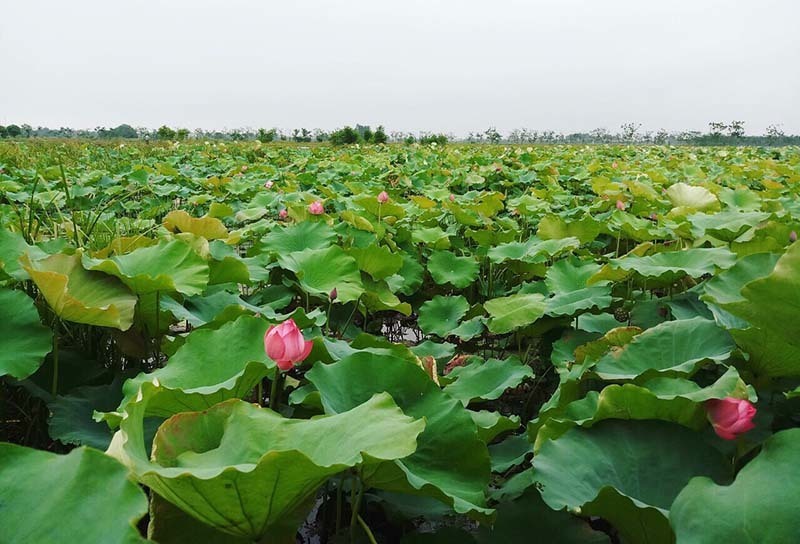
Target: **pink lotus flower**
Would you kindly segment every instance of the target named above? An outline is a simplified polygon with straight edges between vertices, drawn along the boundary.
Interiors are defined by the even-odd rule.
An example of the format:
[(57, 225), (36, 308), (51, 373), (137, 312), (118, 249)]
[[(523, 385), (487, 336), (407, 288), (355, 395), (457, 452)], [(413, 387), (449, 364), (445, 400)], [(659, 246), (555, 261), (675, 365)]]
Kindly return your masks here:
[(618, 163), (615, 161), (613, 161), (611, 165), (613, 169), (619, 168), (618, 167)]
[(324, 213), (324, 207), (321, 201), (313, 201), (308, 207), (308, 211), (313, 215), (320, 215)]
[(378, 202), (382, 204), (388, 202), (389, 198), (389, 194), (385, 191), (381, 191), (377, 197)]
[(795, 243), (793, 242), (797, 241), (797, 235), (796, 231), (791, 231), (789, 235), (789, 238), (790, 242)]
[(266, 189), (270, 189), (273, 187), (274, 183), (272, 180), (269, 180), (263, 184)]
[(449, 196), (449, 200), (452, 202), (456, 201), (455, 200), (455, 195), (451, 193)]
[(280, 370), (287, 371), (291, 369), (293, 365), (304, 360), (309, 355), (314, 342), (306, 341), (294, 321), (290, 318), (277, 326), (273, 325), (266, 332), (264, 336), (264, 345), (267, 356), (275, 362)]
[(747, 400), (727, 397), (723, 399), (713, 399), (706, 401), (705, 405), (707, 412), (707, 416), (713, 427), (717, 435), (726, 440), (734, 440), (738, 435), (753, 429), (755, 425), (752, 420), (757, 411), (754, 405)]
[(246, 172), (248, 170), (248, 166), (247, 165), (243, 165), (241, 168), (242, 173), (243, 172)]
[(288, 213), (287, 209), (283, 208), (285, 209), (281, 209), (278, 214), (280, 219), (283, 220), (287, 219)]
[(616, 208), (621, 211), (624, 211), (625, 209), (625, 204), (621, 200), (617, 200), (616, 203)]
[(652, 221), (657, 221), (658, 219), (658, 215), (655, 213), (651, 213), (651, 215), (649, 216)]

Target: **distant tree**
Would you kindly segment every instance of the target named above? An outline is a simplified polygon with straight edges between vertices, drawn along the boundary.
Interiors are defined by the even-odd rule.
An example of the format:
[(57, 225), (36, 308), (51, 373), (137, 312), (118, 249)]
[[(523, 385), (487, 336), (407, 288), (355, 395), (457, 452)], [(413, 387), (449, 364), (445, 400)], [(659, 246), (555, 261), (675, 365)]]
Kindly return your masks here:
[(713, 137), (721, 137), (726, 130), (728, 129), (728, 125), (724, 123), (720, 122), (709, 122), (709, 134)]
[(313, 133), (313, 137), (314, 141), (318, 142), (322, 142), (328, 140), (329, 138), (329, 134), (322, 130), (317, 128), (318, 129), (314, 129)]
[(170, 140), (176, 138), (176, 131), (166, 125), (162, 125), (156, 132), (158, 138), (164, 140)]
[(22, 134), (22, 129), (18, 125), (13, 124), (6, 126), (6, 132), (8, 137), (13, 138), (19, 138)]
[(657, 131), (653, 137), (653, 142), (657, 144), (664, 144), (668, 142), (670, 134), (666, 130), (662, 128)]
[(447, 135), (443, 134), (422, 134), (419, 139), (419, 143), (424, 144), (430, 144), (434, 143), (438, 145), (443, 145), (448, 143), (449, 139)]
[(278, 132), (274, 128), (267, 130), (263, 128), (259, 128), (257, 132), (257, 137), (256, 135), (257, 140), (263, 143), (266, 143), (274, 141), (276, 137), (276, 132)]
[(125, 124), (122, 124), (111, 129), (100, 129), (98, 132), (98, 137), (105, 138), (119, 138), (136, 139), (138, 136), (137, 131), (129, 125)]
[(177, 140), (181, 141), (186, 140), (189, 136), (190, 132), (188, 129), (184, 128), (179, 128), (176, 132), (175, 136)]
[(635, 123), (624, 123), (620, 126), (621, 132), (621, 136), (624, 141), (634, 141), (638, 139), (637, 134), (642, 125)]
[(745, 135), (745, 131), (744, 127), (745, 121), (732, 121), (728, 126), (728, 135), (735, 138), (740, 138)]
[(387, 136), (383, 126), (379, 125), (373, 135), (372, 141), (376, 144), (385, 144), (387, 141)]
[(772, 124), (774, 125), (769, 125), (766, 129), (766, 136), (769, 138), (781, 138), (785, 137), (785, 133), (780, 127), (780, 125), (776, 125)]
[(366, 126), (361, 134), (362, 139), (367, 143), (372, 143), (373, 139), (373, 133), (370, 127)]
[(413, 144), (416, 142), (416, 138), (413, 134), (409, 134), (404, 137), (403, 142), (408, 145)]
[(502, 137), (495, 127), (492, 126), (484, 131), (486, 138), (490, 143), (495, 144), (499, 143), (501, 141)]
[(6, 127), (0, 125), (0, 139), (5, 138), (8, 136)]
[(358, 143), (359, 139), (359, 135), (356, 130), (349, 126), (346, 126), (331, 133), (330, 140), (334, 145), (348, 145)]

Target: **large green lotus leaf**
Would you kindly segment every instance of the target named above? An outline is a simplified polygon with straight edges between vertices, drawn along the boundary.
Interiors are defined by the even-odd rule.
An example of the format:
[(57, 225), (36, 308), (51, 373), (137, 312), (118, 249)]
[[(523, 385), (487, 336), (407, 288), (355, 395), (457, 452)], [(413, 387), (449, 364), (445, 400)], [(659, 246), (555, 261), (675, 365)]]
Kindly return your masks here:
[(512, 467), (522, 464), (533, 451), (532, 445), (525, 435), (511, 435), (499, 443), (491, 445), (488, 447), (491, 458), (492, 471), (496, 473), (503, 473)]
[(336, 233), (324, 222), (303, 221), (290, 226), (276, 228), (262, 238), (264, 249), (268, 252), (283, 256), (308, 249), (324, 249), (330, 247), (337, 237)]
[(150, 500), (148, 531), (148, 539), (159, 544), (184, 544), (188, 542), (201, 542), (205, 544), (252, 544), (252, 540), (222, 532), (215, 528), (196, 519), (168, 501), (162, 498), (157, 493), (151, 493)]
[(0, 376), (9, 375), (17, 379), (24, 379), (34, 373), (42, 363), (46, 355), (51, 351), (53, 334), (51, 330), (42, 324), (33, 300), (21, 291), (5, 289), (0, 289)]
[(701, 238), (705, 234), (730, 243), (747, 230), (768, 219), (771, 214), (762, 212), (744, 212), (727, 210), (722, 212), (711, 214), (700, 213), (692, 215), (687, 218), (692, 225), (695, 238)]
[(274, 362), (267, 357), (264, 350), (263, 337), (270, 324), (265, 320), (249, 316), (243, 316), (233, 322), (229, 322), (217, 329), (199, 329), (190, 333), (185, 342), (170, 358), (165, 366), (149, 373), (142, 373), (124, 383), (123, 388), (124, 397), (117, 412), (107, 413), (104, 418), (112, 424), (116, 424), (129, 403), (136, 399), (143, 384), (148, 383), (155, 385), (155, 390), (148, 402), (146, 416), (168, 417), (182, 411), (204, 409), (224, 400), (244, 397), (274, 366)]
[(719, 209), (719, 202), (716, 196), (707, 189), (699, 186), (692, 186), (682, 182), (674, 184), (667, 189), (666, 193), (674, 207), (684, 212), (712, 210)]
[(422, 304), (419, 310), (418, 324), (421, 330), (426, 334), (434, 334), (443, 338), (452, 334), (452, 331), (458, 327), (460, 321), (466, 314), (469, 309), (469, 304), (466, 298), (462, 296), (449, 296), (447, 297), (438, 295)]
[(449, 233), (437, 226), (428, 228), (414, 229), (412, 233), (412, 240), (417, 243), (421, 243), (438, 250), (450, 248)]
[(508, 260), (519, 261), (531, 264), (542, 263), (549, 259), (566, 251), (580, 248), (580, 239), (573, 237), (558, 239), (542, 240), (532, 237), (524, 242), (511, 242), (491, 247), (488, 252), (489, 259), (494, 263), (501, 263)]
[(20, 257), (26, 254), (33, 260), (44, 258), (48, 255), (36, 246), (32, 246), (27, 243), (21, 234), (2, 229), (0, 232), (0, 280), (11, 278), (18, 281), (23, 281), (31, 278), (30, 277), (19, 262)]
[(453, 506), (455, 511), (485, 518), (492, 512), (486, 508), (484, 491), (489, 482), (490, 464), (486, 445), (478, 437), (477, 431), (468, 411), (457, 401), (439, 389), (422, 368), (412, 362), (394, 357), (362, 353), (357, 353), (330, 365), (317, 364), (306, 376), (319, 390), (326, 413), (341, 413), (353, 408), (377, 392), (387, 391), (407, 415), (426, 418), (426, 430), (419, 438), (417, 451), (412, 455), (396, 462), (384, 464), (372, 471), (367, 478), (371, 486), (387, 490), (435, 497)]
[(492, 528), (480, 527), (477, 541), (482, 544), (610, 544), (610, 540), (607, 534), (592, 529), (588, 522), (563, 511), (554, 511), (543, 501), (539, 492), (534, 487), (528, 488), (517, 500), (501, 503), (497, 508), (497, 519)]
[(591, 216), (587, 215), (577, 220), (571, 219), (568, 221), (556, 215), (545, 215), (539, 222), (536, 233), (538, 237), (544, 240), (555, 239), (564, 239), (572, 237), (578, 238), (581, 243), (587, 243), (592, 241), (600, 234), (600, 223)]
[(684, 276), (699, 278), (707, 274), (715, 274), (718, 269), (726, 269), (732, 267), (737, 261), (736, 255), (725, 248), (694, 248), (684, 250), (665, 252), (643, 257), (635, 256), (628, 256), (611, 260), (608, 266), (630, 273), (635, 273), (643, 277), (668, 282), (675, 281)]
[(147, 382), (130, 404), (108, 451), (130, 467), (140, 482), (197, 519), (227, 533), (262, 542), (294, 542), (294, 534), (312, 506), (317, 489), (331, 476), (356, 465), (371, 466), (407, 456), (414, 452), (417, 438), (425, 427), (425, 422), (404, 415), (387, 393), (376, 394), (360, 405), (342, 414), (306, 420), (290, 420), (270, 410), (236, 399), (231, 399), (200, 412), (186, 412), (173, 416), (160, 427), (153, 445), (152, 461), (148, 459), (142, 431), (142, 422), (150, 398), (157, 389)]
[(218, 240), (209, 243), (209, 253), (211, 257), (209, 261), (209, 285), (214, 285), (228, 283), (232, 283), (251, 284), (250, 271), (246, 262), (239, 256), (234, 248)]
[(357, 262), (354, 258), (346, 254), (340, 246), (331, 246), (324, 249), (311, 249), (295, 252), (282, 258), (281, 265), (285, 268), (295, 273), (302, 288), (309, 293), (322, 296), (326, 298), (334, 288), (337, 289), (337, 302), (345, 303), (356, 300), (364, 292), (364, 288)]
[(199, 218), (195, 218), (191, 216), (184, 210), (173, 210), (164, 217), (163, 224), (166, 229), (174, 233), (191, 233), (195, 235), (200, 236), (208, 240), (223, 239), (228, 237), (228, 232), (225, 226), (218, 218), (206, 216)]
[(642, 376), (649, 377), (660, 374), (673, 375), (691, 375), (702, 362), (709, 360), (718, 362), (727, 359), (736, 347), (729, 333), (716, 325), (713, 321), (698, 317), (693, 319), (664, 322), (634, 337), (630, 343), (619, 349), (613, 350), (598, 360), (595, 366), (596, 374), (606, 380), (630, 380)]
[(476, 260), (472, 257), (460, 257), (449, 251), (435, 251), (429, 258), (427, 266), (432, 277), (435, 282), (440, 285), (448, 283), (457, 288), (462, 289), (470, 285), (477, 279), (479, 271), (479, 266)]
[(499, 398), (506, 390), (517, 386), (527, 378), (532, 378), (534, 374), (530, 366), (524, 365), (516, 358), (511, 358), (504, 360), (490, 359), (482, 363), (473, 363), (466, 366), (457, 367), (447, 376), (453, 380), (444, 388), (445, 392), (465, 405), (477, 400), (493, 400)]
[(773, 377), (786, 376), (800, 376), (800, 337), (796, 333), (792, 324), (796, 321), (800, 311), (800, 244), (794, 242), (778, 261), (770, 274), (747, 283), (741, 290), (741, 296), (743, 300), (722, 304), (723, 309), (748, 322), (752, 327), (743, 331), (734, 331), (733, 335), (737, 342), (751, 357), (747, 367), (757, 374)]
[(531, 294), (518, 294), (492, 299), (485, 302), (484, 307), (491, 317), (488, 327), (491, 332), (499, 334), (506, 333), (531, 324), (544, 315), (547, 307), (547, 302), (543, 294), (533, 293)]
[(545, 441), (555, 439), (574, 426), (590, 427), (600, 421), (607, 419), (641, 420), (648, 419), (670, 421), (697, 430), (707, 427), (706, 410), (703, 403), (710, 399), (720, 399), (728, 397), (757, 399), (755, 394), (742, 380), (734, 367), (730, 367), (715, 383), (703, 388), (694, 382), (679, 378), (655, 378), (640, 385), (628, 384), (607, 386), (601, 392), (591, 391), (584, 398), (570, 403), (553, 412), (548, 413), (544, 424), (539, 428), (531, 426), (532, 433), (530, 437), (537, 451)]
[(374, 280), (381, 280), (393, 275), (399, 271), (403, 265), (403, 256), (393, 252), (386, 246), (371, 245), (365, 248), (352, 248), (348, 253), (355, 258), (359, 268), (371, 276)]
[(163, 241), (154, 246), (140, 248), (130, 253), (103, 259), (94, 259), (87, 255), (83, 255), (83, 265), (89, 270), (100, 271), (117, 277), (135, 293), (142, 294), (157, 292), (178, 292), (187, 296), (201, 294), (209, 282), (209, 265), (189, 244), (179, 240), (171, 241)]
[(113, 434), (105, 422), (98, 422), (93, 419), (94, 412), (110, 411), (115, 409), (122, 398), (121, 380), (115, 380), (112, 384), (93, 386), (85, 386), (73, 389), (66, 395), (55, 397), (47, 404), (51, 414), (49, 421), (49, 433), (52, 438), (60, 441), (65, 444), (73, 444), (90, 446), (102, 450), (107, 449)]
[(738, 543), (747, 544), (781, 544), (800, 541), (800, 526), (797, 515), (800, 492), (800, 471), (796, 468), (800, 454), (800, 429), (792, 428), (775, 434), (765, 442), (760, 453), (738, 473), (734, 482), (728, 486), (721, 486), (706, 478), (693, 478), (675, 499), (670, 511), (670, 520), (679, 543), (696, 544)]
[(556, 294), (567, 291), (574, 291), (580, 289), (585, 288), (589, 279), (600, 270), (601, 266), (591, 261), (583, 261), (574, 257), (572, 258), (566, 258), (558, 261), (548, 268), (545, 278), (545, 284), (550, 291)]
[(624, 542), (673, 543), (674, 539), (667, 517), (670, 506), (683, 487), (695, 476), (706, 476), (721, 482), (730, 479), (730, 466), (719, 452), (703, 442), (699, 434), (675, 424), (657, 421), (630, 421), (606, 420), (589, 429), (574, 428), (556, 440), (546, 442), (534, 458), (534, 476), (545, 502), (555, 510), (580, 508), (582, 514), (604, 517), (618, 529)]
[(361, 196), (352, 200), (376, 217), (380, 215), (383, 219), (391, 216), (401, 220), (405, 215), (405, 211), (401, 205), (390, 201), (389, 202), (381, 203), (373, 196)]
[(56, 254), (40, 260), (32, 261), (23, 256), (21, 262), (55, 313), (64, 320), (91, 325), (112, 327), (125, 331), (132, 325), (137, 298), (119, 280), (102, 273), (85, 270), (81, 265), (80, 252), (74, 255)]
[(518, 415), (506, 416), (499, 413), (486, 410), (476, 411), (468, 410), (469, 414), (478, 428), (478, 436), (484, 443), (488, 444), (498, 436), (505, 432), (517, 430), (520, 426), (520, 419)]
[(374, 280), (368, 277), (363, 277), (363, 283), (364, 291), (362, 299), (367, 308), (372, 311), (392, 310), (407, 316), (411, 315), (412, 309), (410, 304), (402, 301), (392, 292), (390, 287), (385, 280)]
[(138, 521), (147, 512), (147, 498), (140, 488), (128, 478), (128, 470), (117, 461), (99, 451), (88, 448), (78, 448), (64, 456), (11, 444), (0, 443), (0, 523), (4, 542), (37, 544), (51, 542), (94, 542), (127, 544), (144, 543), (136, 527)]
[(386, 279), (386, 280), (393, 292), (400, 293), (411, 296), (416, 293), (418, 289), (422, 284), (424, 275), (424, 267), (413, 257), (407, 254), (403, 254), (403, 263), (401, 268), (398, 273)]
[(719, 304), (726, 304), (746, 300), (741, 294), (742, 288), (751, 281), (768, 276), (773, 270), (780, 255), (768, 253), (758, 253), (741, 258), (733, 267), (720, 273), (703, 284), (704, 295), (700, 298)]
[(551, 316), (572, 316), (584, 311), (595, 309), (600, 310), (607, 308), (611, 305), (612, 301), (611, 290), (611, 286), (593, 286), (585, 288), (563, 292), (559, 292), (554, 296), (547, 299), (545, 314)]

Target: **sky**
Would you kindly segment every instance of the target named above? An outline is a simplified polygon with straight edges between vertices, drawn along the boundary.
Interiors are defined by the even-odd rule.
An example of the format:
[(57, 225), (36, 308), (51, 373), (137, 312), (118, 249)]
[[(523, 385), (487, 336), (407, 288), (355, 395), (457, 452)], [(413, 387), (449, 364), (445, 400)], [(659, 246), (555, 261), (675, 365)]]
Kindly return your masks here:
[(326, 0), (125, 0), (0, 0), (0, 124), (85, 128), (122, 124), (212, 129), (273, 127), (330, 129), (348, 124), (384, 125), (387, 131), (432, 131), (462, 135), (494, 126), (503, 133), (522, 127), (568, 133), (603, 128), (615, 133), (623, 122), (642, 123), (642, 130), (706, 130), (710, 121), (744, 120), (747, 134), (761, 134), (768, 125), (779, 125), (787, 133), (800, 134), (800, 3), (795, 0), (673, 0), (669, 2), (634, 0)]

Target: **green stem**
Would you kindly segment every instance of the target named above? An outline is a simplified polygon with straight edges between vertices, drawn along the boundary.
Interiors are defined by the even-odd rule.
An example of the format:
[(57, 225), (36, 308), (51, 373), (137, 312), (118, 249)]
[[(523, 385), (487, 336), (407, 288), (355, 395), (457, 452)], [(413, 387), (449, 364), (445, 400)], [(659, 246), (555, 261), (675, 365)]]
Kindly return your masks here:
[(358, 307), (360, 303), (361, 298), (360, 294), (358, 298), (356, 301), (355, 306), (353, 310), (347, 320), (341, 332), (343, 336), (344, 335), (354, 316), (356, 311), (358, 310)]
[(263, 406), (263, 379), (260, 379), (257, 385), (257, 401), (260, 406)]
[(59, 363), (58, 342), (58, 325), (56, 322), (56, 327), (54, 327), (52, 356), (53, 360), (52, 394), (57, 396), (58, 386)]
[(269, 403), (269, 408), (273, 410), (277, 410), (278, 404), (279, 389), (280, 375), (280, 370), (276, 365), (275, 371), (272, 382)]
[[(352, 510), (350, 524), (350, 538), (351, 544), (355, 541), (355, 528), (359, 514), (360, 505), (363, 493), (363, 485), (361, 481), (361, 476), (360, 471), (357, 477), (354, 481), (354, 487), (351, 493), (351, 506)], [(356, 492), (355, 486), (358, 488)]]
[(336, 514), (335, 531), (335, 535), (338, 535), (341, 529), (342, 506), (343, 498), (343, 493), (342, 491), (344, 478), (340, 476), (340, 477), (337, 483), (336, 498)]
[(357, 520), (366, 534), (368, 539), (371, 544), (378, 544), (373, 534), (368, 526), (362, 517), (358, 514)]

